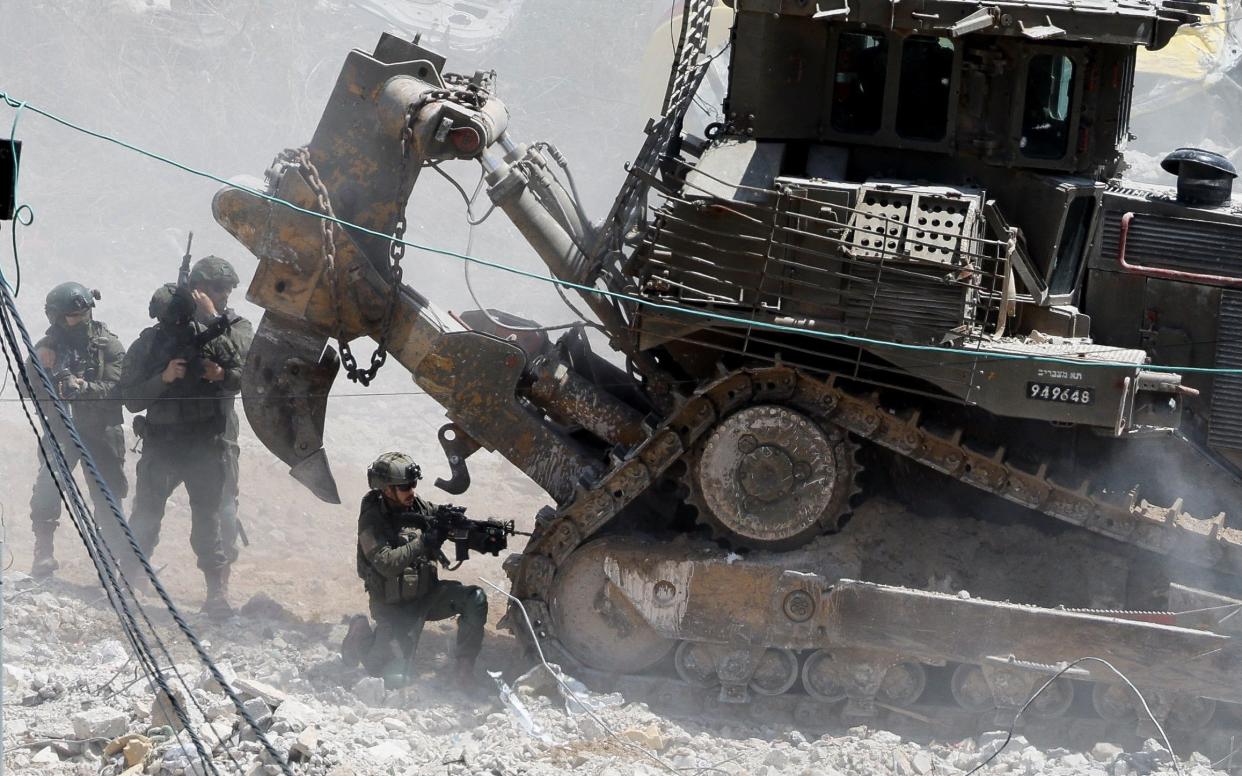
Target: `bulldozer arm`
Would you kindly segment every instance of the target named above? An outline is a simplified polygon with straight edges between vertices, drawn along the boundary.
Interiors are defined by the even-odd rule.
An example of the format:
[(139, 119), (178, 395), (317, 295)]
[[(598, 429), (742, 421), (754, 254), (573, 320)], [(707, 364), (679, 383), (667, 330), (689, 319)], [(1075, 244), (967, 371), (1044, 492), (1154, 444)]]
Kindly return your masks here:
[[(408, 197), (424, 164), (454, 159), (474, 159), (503, 138), (508, 113), (499, 101), (472, 102), (466, 91), (448, 92), (439, 72), (444, 60), (416, 45), (385, 35), (373, 53), (351, 52), (312, 141), (303, 152), (285, 152), (270, 172), (268, 193), (230, 187), (218, 192), (212, 205), (216, 219), (260, 260), (246, 297), (266, 309), (243, 379), (244, 410), (261, 441), (291, 468), (291, 474), (326, 502), (340, 501), (322, 439), (328, 392), (341, 364), (328, 338), (345, 343), (367, 336), (381, 343), (384, 352), (411, 372), (416, 383), (441, 404), (460, 435), (458, 448), (468, 454), (481, 447), (501, 453), (559, 501), (569, 499), (580, 478), (596, 467), (575, 442), (518, 395), (531, 355), (518, 343), (467, 326), (394, 277), (392, 239), (380, 235), (401, 234)], [(462, 460), (454, 461), (454, 488), (463, 485)], [(365, 229), (340, 226), (343, 221)]]
[(336, 351), (327, 344), (327, 337), (303, 329), (294, 321), (275, 313), (267, 313), (263, 318), (251, 347), (244, 373), (243, 408), (256, 435), (265, 446), (290, 467), (290, 474), (326, 503), (340, 504), (337, 487), (323, 447), (323, 433), (328, 394), (340, 366)]

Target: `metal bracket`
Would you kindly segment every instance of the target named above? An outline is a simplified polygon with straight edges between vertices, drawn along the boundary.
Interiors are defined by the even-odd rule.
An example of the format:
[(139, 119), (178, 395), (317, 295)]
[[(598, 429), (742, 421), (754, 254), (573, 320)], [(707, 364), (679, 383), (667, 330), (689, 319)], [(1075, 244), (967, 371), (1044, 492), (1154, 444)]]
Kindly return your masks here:
[(470, 487), (471, 479), (465, 460), (482, 446), (454, 423), (448, 423), (440, 428), (437, 436), (447, 458), (451, 474), (450, 479), (438, 478), (435, 482), (436, 487), (452, 495), (460, 495)]

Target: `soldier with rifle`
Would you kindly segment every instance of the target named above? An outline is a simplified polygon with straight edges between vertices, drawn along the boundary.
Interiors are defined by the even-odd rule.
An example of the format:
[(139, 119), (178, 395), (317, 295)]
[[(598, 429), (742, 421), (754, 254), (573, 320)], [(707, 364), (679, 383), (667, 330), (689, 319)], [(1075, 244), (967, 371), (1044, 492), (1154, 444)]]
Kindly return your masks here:
[(168, 497), (183, 483), (189, 497), (191, 516), (191, 544), (206, 581), (206, 598), (202, 610), (212, 618), (226, 618), (233, 613), (228, 601), (229, 557), (221, 537), (220, 506), (226, 479), (228, 408), (241, 386), (242, 362), (226, 335), (233, 321), (224, 313), (205, 326), (197, 320), (198, 307), (190, 287), (190, 255), (187, 247), (178, 283), (163, 285), (152, 297), (148, 314), (158, 322), (141, 333), (125, 357), (120, 388), (127, 410), (146, 414), (135, 418), (135, 432), (144, 440), (138, 467), (130, 525), (141, 550), (149, 557), (157, 545)]
[[(196, 319), (199, 324), (209, 326), (223, 315), (229, 320), (229, 329), (223, 336), (228, 342), (238, 363), (244, 363), (254, 336), (253, 324), (229, 307), (229, 297), (240, 281), (236, 270), (226, 259), (211, 255), (195, 262), (190, 270), (189, 285), (196, 307)], [(238, 538), (248, 544), (238, 512), (239, 480), (239, 420), (234, 398), (230, 396), (222, 399), (226, 411), (224, 482), (219, 519), (222, 544), (230, 565), (238, 558)]]
[(511, 522), (469, 520), (461, 508), (431, 504), (414, 493), (422, 470), (408, 455), (392, 452), (381, 455), (367, 470), (370, 492), (362, 499), (358, 530), (357, 571), (368, 593), (374, 632), (364, 614), (353, 617), (342, 647), (343, 662), (352, 667), (360, 661), (371, 676), (383, 677), (390, 688), (406, 684), (425, 622), (458, 617), (455, 677), (463, 686), (473, 685), (475, 661), (480, 650), (489, 606), (481, 588), (438, 578), (437, 565), (449, 565), (441, 547), (447, 540), (455, 543), (458, 566), (472, 551), (496, 554), (507, 547), (507, 537), (516, 533)]
[[(101, 322), (93, 319), (93, 309), (101, 294), (73, 281), (56, 286), (46, 295), (45, 312), (51, 325), (43, 338), (38, 341), (33, 355), (51, 375), (58, 397), (67, 401), (73, 422), (106, 482), (118, 499), (127, 495), (128, 485), (124, 469), (125, 444), (120, 403), (115, 396), (126, 351), (117, 337)], [(59, 566), (54, 556), (54, 537), (61, 511), (61, 496), (47, 465), (41, 462), (31, 498), (31, 516), (35, 542), (31, 575), (36, 578), (50, 577)], [(30, 362), (26, 371), (65, 454), (71, 475), (81, 456), (64, 428)], [(92, 478), (87, 478), (97, 518), (106, 531), (115, 525), (105, 499)]]

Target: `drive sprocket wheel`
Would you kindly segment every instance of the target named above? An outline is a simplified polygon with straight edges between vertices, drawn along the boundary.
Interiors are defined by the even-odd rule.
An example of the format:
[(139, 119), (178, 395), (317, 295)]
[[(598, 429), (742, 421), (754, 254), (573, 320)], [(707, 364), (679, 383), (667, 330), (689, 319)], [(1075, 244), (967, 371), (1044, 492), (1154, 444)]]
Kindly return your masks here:
[(762, 404), (746, 407), (724, 418), (703, 439), (688, 460), (687, 481), (690, 504), (697, 508), (697, 521), (709, 527), (715, 537), (729, 542), (732, 546), (749, 549), (785, 550), (797, 548), (819, 535), (839, 529), (841, 518), (849, 513), (851, 497), (859, 491), (855, 481), (861, 469), (855, 458), (858, 447), (844, 430), (830, 423), (823, 423), (796, 408), (779, 404)]

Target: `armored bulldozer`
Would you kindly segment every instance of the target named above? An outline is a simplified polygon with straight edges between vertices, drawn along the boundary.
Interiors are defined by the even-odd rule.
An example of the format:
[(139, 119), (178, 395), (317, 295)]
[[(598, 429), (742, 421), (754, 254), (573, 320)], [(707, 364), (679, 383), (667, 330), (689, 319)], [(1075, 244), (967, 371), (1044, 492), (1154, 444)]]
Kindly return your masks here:
[[(706, 50), (710, 0), (687, 0), (664, 102), (606, 218), (591, 221), (554, 146), (520, 143), (489, 74), (453, 75), (433, 50), (385, 34), (373, 51), (351, 51), (311, 143), (277, 157), (265, 193), (228, 187), (214, 198), (215, 218), (260, 259), (247, 297), (267, 310), (246, 364), (245, 412), (262, 441), (323, 500), (339, 501), (322, 439), (327, 393), (341, 366), (363, 384), (391, 356), (447, 411), (440, 437), (452, 474), (437, 484), (454, 494), (469, 486), (468, 458), (482, 447), (502, 454), (551, 496), (523, 553), (510, 557), (513, 629), (553, 659), (594, 681), (644, 686), (701, 710), (746, 707), (794, 714), (804, 725), (846, 717), (899, 723), (1014, 714), (1042, 686), (1026, 721), (1135, 730), (1143, 706), (1119, 674), (1132, 678), (1160, 720), (1186, 740), (1230, 740), (1223, 706), (1242, 702), (1233, 623), (1242, 564), (1242, 532), (1235, 526), (1242, 458), (1242, 211), (1230, 197), (1234, 169), (1222, 156), (1180, 148), (1165, 160), (1177, 188), (1138, 186), (1121, 177), (1137, 48), (1159, 49), (1205, 9), (1185, 0), (1062, 2), (738, 0), (727, 50)], [(997, 583), (968, 592), (870, 582), (838, 548), (846, 518), (881, 486), (860, 486), (864, 459), (894, 482), (1012, 506), (1017, 520), (1065, 526), (1045, 541), (1117, 572), (1084, 582), (1077, 600), (1044, 600), (1008, 571), (1029, 546), (991, 563)], [(556, 285), (579, 294), (615, 354), (600, 355), (580, 326), (560, 336), (498, 310), (448, 314), (401, 280), (407, 198), (425, 166), (461, 160), (480, 163), (488, 195), (544, 260)], [(694, 136), (683, 121), (709, 63), (727, 54), (730, 74), (720, 120)], [(369, 365), (359, 367), (350, 344), (366, 336), (378, 343)], [(903, 550), (912, 565), (932, 550), (915, 544)], [(1038, 569), (1045, 578), (1066, 574), (1055, 559)]]

